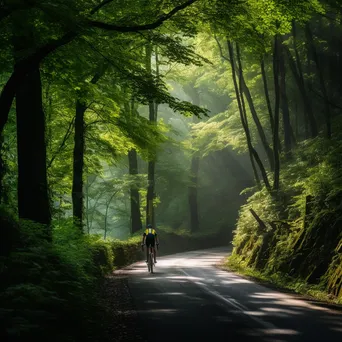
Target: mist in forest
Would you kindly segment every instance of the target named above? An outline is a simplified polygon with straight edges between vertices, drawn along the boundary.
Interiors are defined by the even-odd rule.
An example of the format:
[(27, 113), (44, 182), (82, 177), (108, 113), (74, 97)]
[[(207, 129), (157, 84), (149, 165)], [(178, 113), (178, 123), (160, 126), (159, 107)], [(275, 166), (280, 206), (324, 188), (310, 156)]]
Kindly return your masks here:
[[(223, 230), (232, 238), (232, 232), (236, 223), (239, 209), (247, 198), (240, 193), (247, 187), (253, 185), (253, 176), (250, 170), (249, 162), (245, 155), (237, 152), (230, 148), (216, 151), (209, 155), (203, 156), (199, 162), (196, 169), (191, 170), (194, 155), (190, 148), (184, 149), (184, 144), (191, 144), (193, 126), (214, 116), (227, 108), (230, 102), (228, 97), (218, 96), (208, 91), (211, 87), (211, 83), (201, 89), (192, 88), (186, 92), (181, 84), (174, 82), (169, 82), (171, 95), (183, 101), (188, 101), (197, 105), (202, 105), (209, 110), (208, 118), (196, 119), (189, 117), (183, 117), (173, 111), (166, 105), (159, 105), (158, 118), (168, 129), (167, 136), (169, 140), (158, 146), (157, 159), (155, 172), (156, 182), (156, 190), (158, 201), (155, 209), (156, 225), (176, 231), (189, 230), (191, 217), (189, 213), (189, 186), (193, 182), (197, 189), (198, 223), (198, 232), (205, 231), (212, 229)], [(125, 194), (113, 197), (107, 209), (107, 204), (102, 205), (102, 200), (90, 198), (88, 202), (88, 224), (92, 233), (103, 234), (105, 217), (107, 217), (106, 229), (109, 237), (124, 239), (130, 236), (131, 230), (129, 197)], [(119, 167), (106, 165), (110, 171), (107, 177), (124, 177), (129, 171), (128, 160), (122, 160)], [(147, 162), (139, 157), (138, 166), (142, 177), (147, 177)], [(101, 180), (95, 181), (93, 176), (89, 176), (87, 191), (91, 194), (92, 188), (96, 188)], [(148, 108), (144, 107), (139, 110), (139, 116), (148, 117)], [(189, 170), (197, 174), (195, 181), (189, 177)], [(104, 197), (109, 196), (103, 193)]]

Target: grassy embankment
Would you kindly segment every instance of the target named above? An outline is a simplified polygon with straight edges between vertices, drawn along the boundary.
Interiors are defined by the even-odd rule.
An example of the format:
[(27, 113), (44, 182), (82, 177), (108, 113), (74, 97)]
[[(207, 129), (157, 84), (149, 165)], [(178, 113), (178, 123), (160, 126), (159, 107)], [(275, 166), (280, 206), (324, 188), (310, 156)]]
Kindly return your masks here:
[(232, 255), (228, 258), (226, 266), (233, 270), (269, 283), (320, 299), (342, 304), (342, 158), (342, 146), (340, 136), (331, 141), (327, 141), (319, 138), (301, 143), (293, 153), (291, 159), (282, 165), (281, 180), (281, 191), (277, 194), (270, 194), (264, 189), (252, 194), (245, 205), (241, 208), (233, 241), (234, 247)]

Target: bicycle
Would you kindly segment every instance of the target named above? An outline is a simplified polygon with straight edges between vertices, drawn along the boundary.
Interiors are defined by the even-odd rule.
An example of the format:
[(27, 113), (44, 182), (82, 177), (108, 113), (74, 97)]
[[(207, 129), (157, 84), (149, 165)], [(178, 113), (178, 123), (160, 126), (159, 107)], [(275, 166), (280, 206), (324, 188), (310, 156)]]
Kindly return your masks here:
[[(149, 248), (149, 253), (147, 265), (148, 267), (148, 272), (152, 274), (153, 274), (153, 268), (155, 264), (154, 261), (154, 256), (153, 249), (152, 245), (150, 245), (146, 248)], [(142, 249), (144, 246), (145, 245), (142, 245)], [(158, 249), (158, 245), (157, 243), (157, 247)]]

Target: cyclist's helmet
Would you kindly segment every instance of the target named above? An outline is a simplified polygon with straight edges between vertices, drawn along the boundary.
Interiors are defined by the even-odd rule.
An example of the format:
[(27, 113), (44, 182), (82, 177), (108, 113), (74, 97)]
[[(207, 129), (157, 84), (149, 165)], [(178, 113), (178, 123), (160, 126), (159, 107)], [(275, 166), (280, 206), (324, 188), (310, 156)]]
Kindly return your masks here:
[(147, 228), (152, 228), (152, 226), (153, 225), (149, 224), (148, 223)]

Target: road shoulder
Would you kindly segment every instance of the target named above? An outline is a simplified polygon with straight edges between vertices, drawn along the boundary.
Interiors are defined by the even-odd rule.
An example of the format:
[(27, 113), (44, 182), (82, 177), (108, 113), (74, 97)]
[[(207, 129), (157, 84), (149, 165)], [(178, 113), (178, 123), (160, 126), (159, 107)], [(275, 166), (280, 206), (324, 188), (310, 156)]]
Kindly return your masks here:
[(286, 294), (287, 294), (296, 299), (305, 301), (315, 305), (336, 311), (342, 311), (342, 304), (338, 304), (333, 301), (329, 301), (318, 298), (308, 294), (304, 292), (303, 293), (299, 293), (292, 289), (287, 287), (276, 284), (271, 281), (272, 280), (268, 281), (264, 279), (249, 275), (234, 269), (231, 269), (227, 264), (227, 259), (225, 256), (220, 262), (213, 265), (218, 269), (237, 275), (243, 279), (245, 279), (254, 283), (265, 287), (266, 288)]
[(128, 276), (114, 274), (105, 278), (100, 291), (100, 303), (105, 313), (104, 321), (100, 323), (102, 324), (105, 342), (135, 341), (144, 341), (142, 334), (141, 328), (139, 324), (137, 312), (136, 312), (133, 299), (128, 286)]

